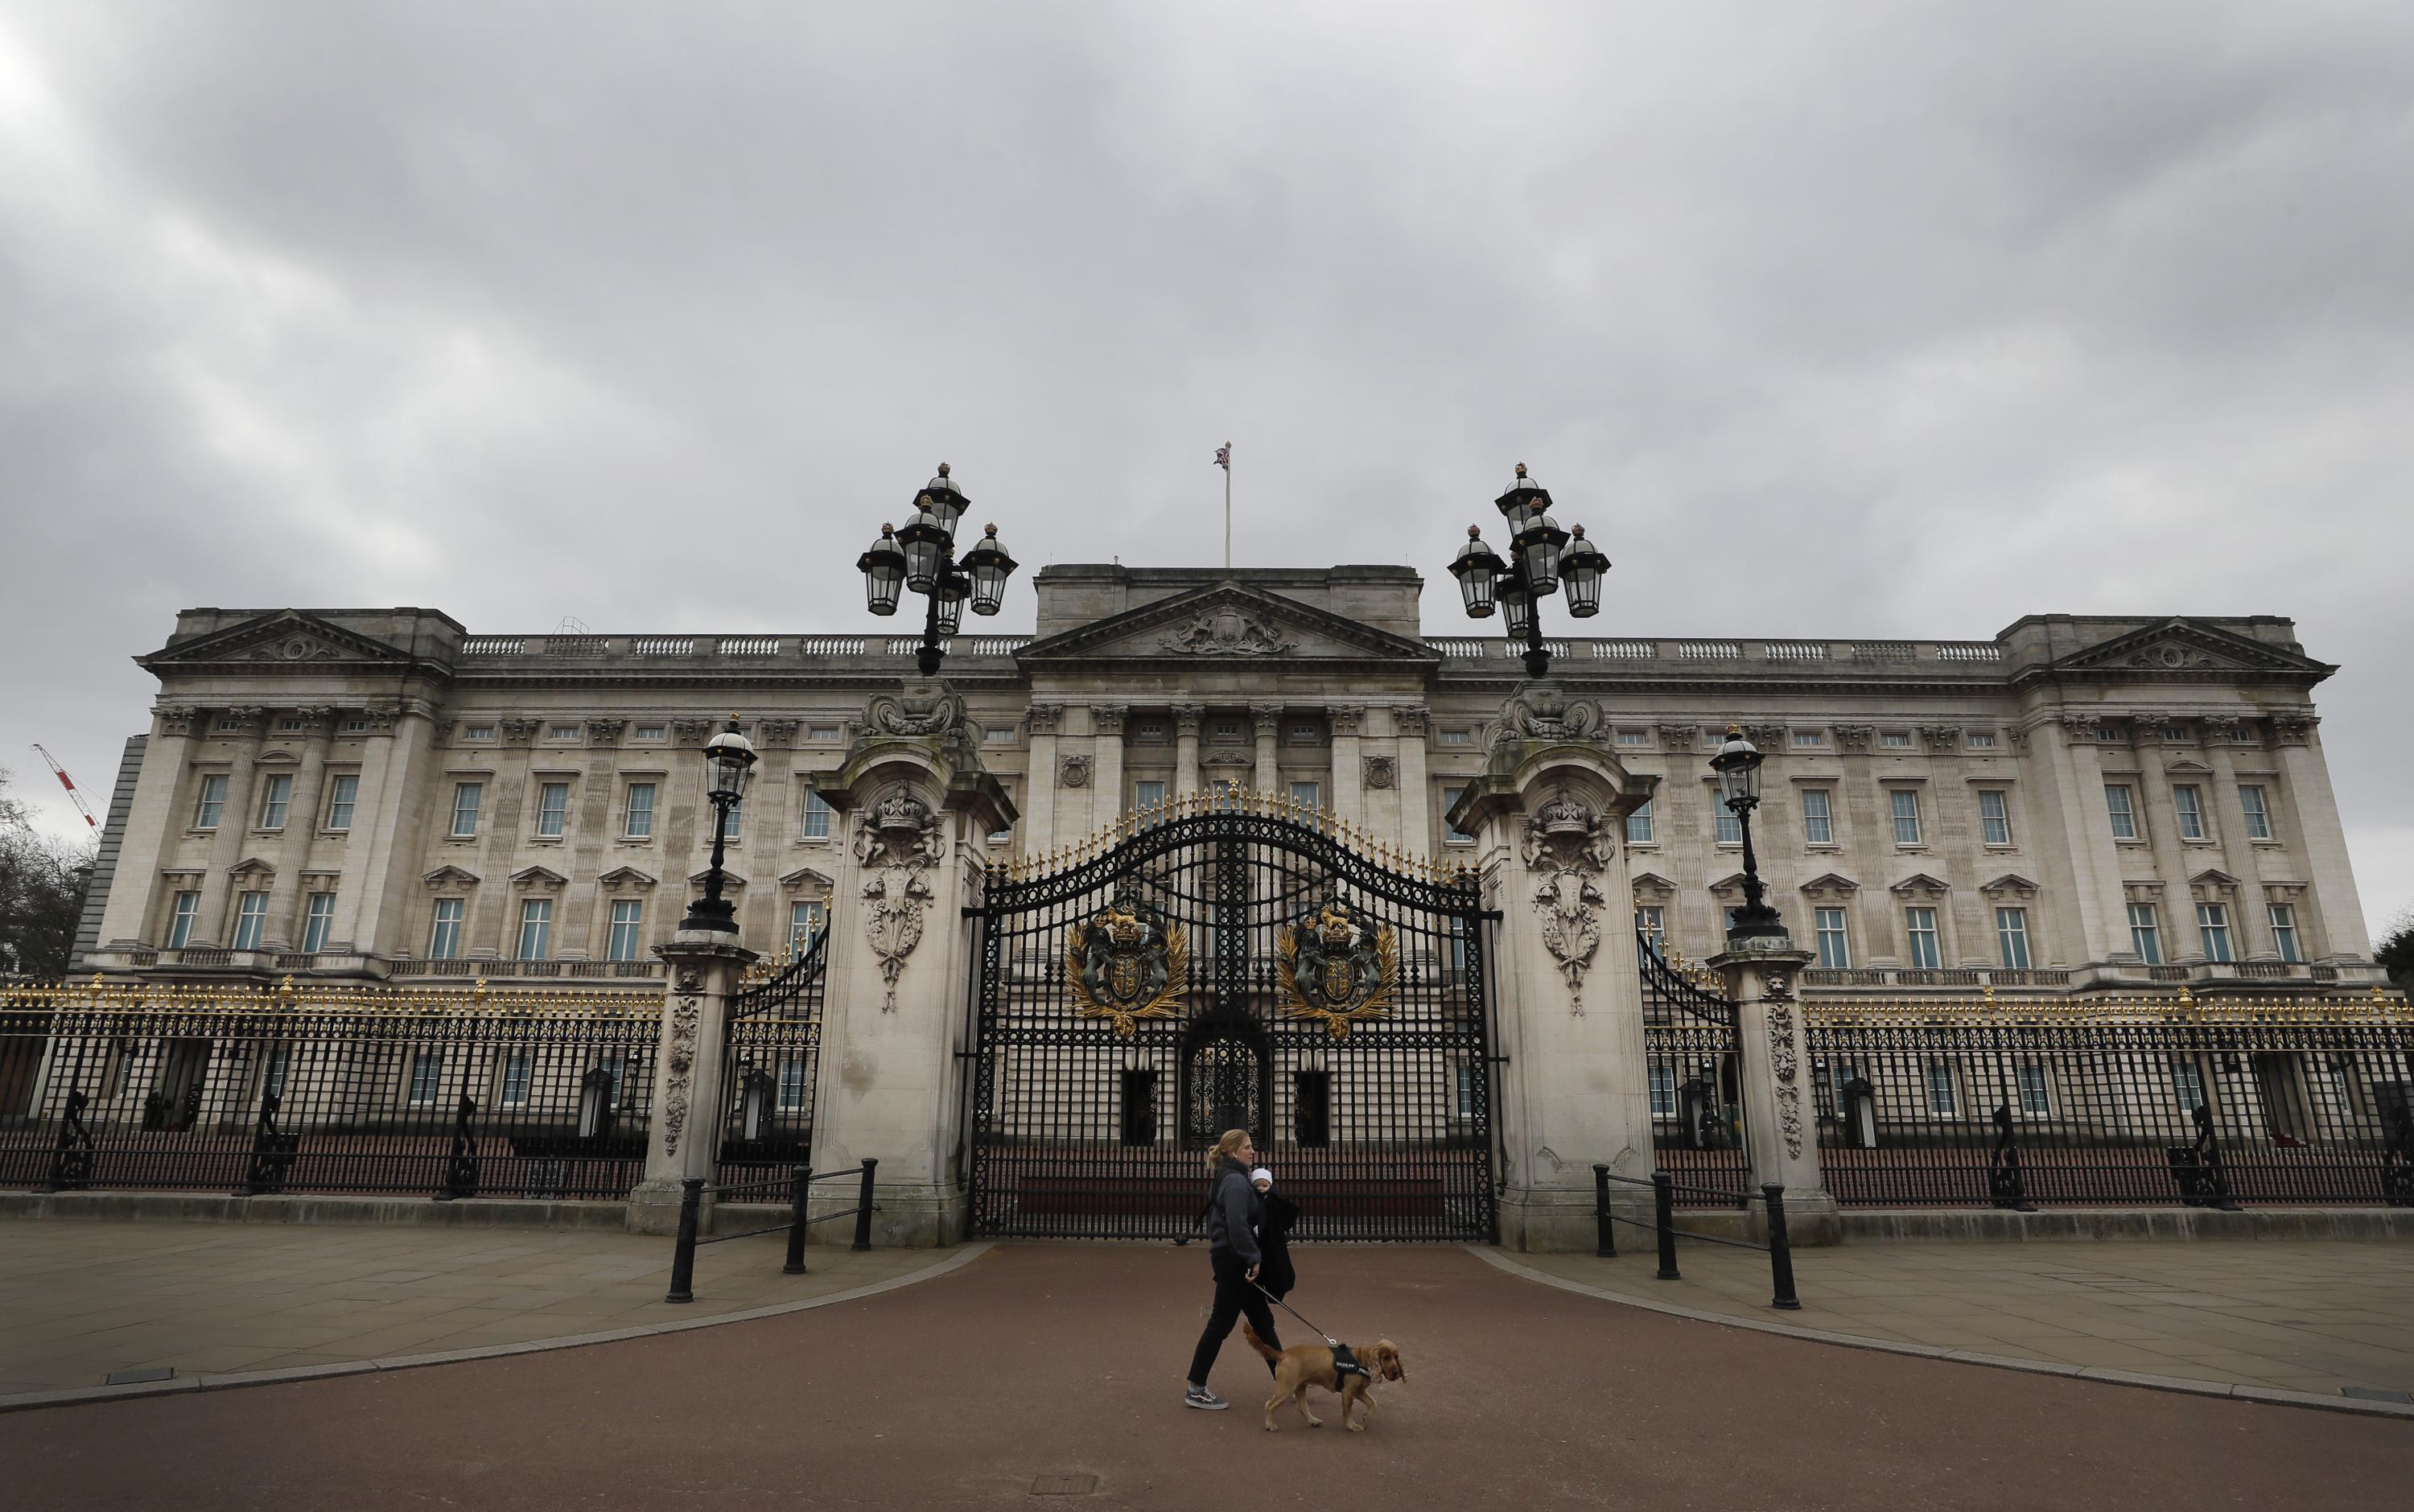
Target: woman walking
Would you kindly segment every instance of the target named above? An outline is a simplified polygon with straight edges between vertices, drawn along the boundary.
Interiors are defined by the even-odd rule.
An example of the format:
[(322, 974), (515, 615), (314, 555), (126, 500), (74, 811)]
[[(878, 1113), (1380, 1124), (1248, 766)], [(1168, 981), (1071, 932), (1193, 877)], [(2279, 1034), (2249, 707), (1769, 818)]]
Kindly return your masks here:
[(1250, 1178), (1258, 1156), (1246, 1130), (1231, 1130), (1222, 1135), (1208, 1159), (1214, 1187), (1207, 1220), (1210, 1258), (1215, 1284), (1212, 1309), (1190, 1364), (1185, 1405), (1204, 1410), (1224, 1410), (1229, 1403), (1208, 1389), (1207, 1379), (1223, 1343), (1240, 1317), (1245, 1316), (1257, 1337), (1277, 1352), (1281, 1348), (1265, 1297), (1256, 1285), (1263, 1257), (1255, 1230), (1263, 1220), (1263, 1205)]

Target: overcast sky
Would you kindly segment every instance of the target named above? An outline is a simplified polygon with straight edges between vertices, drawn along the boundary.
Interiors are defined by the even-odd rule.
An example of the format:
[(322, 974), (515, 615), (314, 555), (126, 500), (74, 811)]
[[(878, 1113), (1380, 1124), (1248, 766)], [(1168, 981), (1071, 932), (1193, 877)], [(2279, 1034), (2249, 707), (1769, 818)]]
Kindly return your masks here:
[[(2026, 612), (2293, 615), (2309, 653), (2345, 666), (2317, 696), (2367, 913), (2375, 927), (2414, 900), (2407, 481), (2414, 476), (2414, 5), (1689, 5), (1685, 6), (501, 4), (0, 0), (0, 758), (55, 829), (75, 821), (27, 744), (46, 742), (103, 803), (124, 736), (146, 727), (152, 684), (127, 658), (162, 643), (183, 606), (430, 605), (480, 632), (541, 632), (574, 615), (599, 632), (865, 629), (853, 558), (943, 457), (1023, 562), (1213, 563), (1222, 551), (1217, 442), (1233, 441), (1241, 565), (1407, 561), (1426, 573), (1428, 632), (1466, 630), (1442, 564), (1521, 458), (1617, 560), (1599, 634), (1986, 637)], [(1028, 575), (991, 627), (1029, 626)]]

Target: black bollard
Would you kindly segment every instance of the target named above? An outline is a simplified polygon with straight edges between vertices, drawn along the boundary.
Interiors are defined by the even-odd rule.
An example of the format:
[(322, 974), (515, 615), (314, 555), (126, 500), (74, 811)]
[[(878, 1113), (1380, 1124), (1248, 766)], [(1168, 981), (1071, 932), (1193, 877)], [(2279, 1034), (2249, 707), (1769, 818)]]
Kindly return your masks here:
[(705, 1183), (702, 1178), (684, 1178), (682, 1197), (670, 1287), (664, 1298), (666, 1303), (691, 1303), (693, 1299), (692, 1288), (695, 1249), (698, 1235), (700, 1201)]
[(798, 1275), (807, 1273), (804, 1253), (808, 1224), (808, 1211), (811, 1176), (810, 1166), (800, 1164), (793, 1168), (792, 1215), (783, 1274)]
[(872, 1250), (871, 1237), (875, 1170), (878, 1162), (876, 1159), (866, 1157), (862, 1163), (862, 1173), (854, 1239), (852, 1249), (858, 1253)]
[(1676, 1233), (1673, 1226), (1673, 1179), (1667, 1173), (1654, 1171), (1653, 1180), (1658, 1242), (1659, 1267), (1656, 1280), (1681, 1280), (1676, 1254)]
[(1615, 1242), (1614, 1224), (1609, 1200), (1608, 1166), (1604, 1163), (1596, 1163), (1592, 1166), (1596, 1181), (1597, 1257), (1615, 1258), (1617, 1253)]
[(1791, 1256), (1782, 1185), (1769, 1184), (1763, 1187), (1767, 1215), (1767, 1238), (1772, 1268), (1773, 1296), (1771, 1306), (1778, 1310), (1796, 1310), (1801, 1307), (1796, 1293)]

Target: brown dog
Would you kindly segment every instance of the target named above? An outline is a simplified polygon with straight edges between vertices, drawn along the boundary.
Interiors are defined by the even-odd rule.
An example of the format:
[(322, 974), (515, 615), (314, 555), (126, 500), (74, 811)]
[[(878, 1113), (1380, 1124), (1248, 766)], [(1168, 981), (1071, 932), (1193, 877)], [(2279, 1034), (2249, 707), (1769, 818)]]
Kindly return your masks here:
[[(1311, 1385), (1340, 1395), (1343, 1425), (1351, 1431), (1362, 1431), (1374, 1403), (1370, 1392), (1373, 1378), (1397, 1382), (1406, 1378), (1399, 1351), (1389, 1340), (1380, 1340), (1372, 1345), (1352, 1347), (1351, 1353), (1367, 1373), (1337, 1379), (1333, 1350), (1321, 1343), (1292, 1346), (1278, 1354), (1265, 1344), (1244, 1321), (1242, 1330), (1250, 1347), (1274, 1366), (1274, 1392), (1265, 1406), (1265, 1428), (1276, 1431), (1274, 1410), (1289, 1400), (1311, 1427), (1321, 1427), (1323, 1422), (1309, 1411), (1304, 1391)], [(1356, 1422), (1351, 1420), (1352, 1404), (1363, 1404)]]

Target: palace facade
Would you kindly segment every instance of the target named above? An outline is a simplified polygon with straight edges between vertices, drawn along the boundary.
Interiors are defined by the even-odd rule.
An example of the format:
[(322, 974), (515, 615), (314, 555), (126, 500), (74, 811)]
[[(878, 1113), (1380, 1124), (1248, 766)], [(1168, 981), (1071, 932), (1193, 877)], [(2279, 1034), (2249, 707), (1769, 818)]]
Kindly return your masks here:
[[(1637, 921), (1674, 956), (1711, 953), (1740, 894), (1740, 841), (1706, 762), (1733, 722), (1768, 755), (1753, 836), (1761, 871), (1798, 945), (1819, 953), (1803, 984), (1814, 994), (2079, 994), (2186, 984), (2194, 993), (2368, 993), (2374, 969), (2311, 694), (2335, 668), (2305, 654), (2287, 619), (2037, 615), (1985, 641), (1613, 638), (1555, 640), (1552, 675), (1570, 710), (1657, 788), (1625, 828)], [(843, 761), (872, 700), (913, 676), (914, 636), (475, 634), (435, 609), (200, 610), (183, 612), (165, 646), (137, 659), (160, 683), (151, 730), (128, 742), (80, 951), (84, 970), (168, 979), (648, 979), (706, 870), (711, 838), (699, 749), (734, 712), (763, 754), (728, 837), (726, 866), (745, 942), (776, 951), (826, 918), (844, 831), (815, 787)], [(1502, 640), (1423, 634), (1416, 572), (1395, 565), (1229, 571), (1061, 564), (1039, 571), (1034, 636), (957, 637), (942, 672), (977, 726), (977, 753), (1017, 811), (981, 860), (1040, 859), (1184, 793), (1245, 788), (1329, 817), (1372, 846), (1443, 862), (1480, 860), (1447, 817), (1485, 760), (1487, 727), (1524, 671)]]

